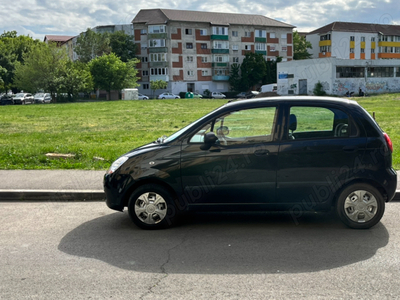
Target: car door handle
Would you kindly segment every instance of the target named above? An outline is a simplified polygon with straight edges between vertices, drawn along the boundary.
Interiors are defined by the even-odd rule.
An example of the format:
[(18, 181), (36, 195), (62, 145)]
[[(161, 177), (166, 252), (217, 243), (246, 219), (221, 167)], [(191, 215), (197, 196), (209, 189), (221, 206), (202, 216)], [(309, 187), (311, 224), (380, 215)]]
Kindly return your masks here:
[(341, 149), (345, 152), (354, 152), (358, 151), (358, 147), (356, 146), (346, 146)]
[(259, 156), (265, 156), (269, 154), (269, 151), (264, 149), (261, 149), (254, 151), (254, 155)]

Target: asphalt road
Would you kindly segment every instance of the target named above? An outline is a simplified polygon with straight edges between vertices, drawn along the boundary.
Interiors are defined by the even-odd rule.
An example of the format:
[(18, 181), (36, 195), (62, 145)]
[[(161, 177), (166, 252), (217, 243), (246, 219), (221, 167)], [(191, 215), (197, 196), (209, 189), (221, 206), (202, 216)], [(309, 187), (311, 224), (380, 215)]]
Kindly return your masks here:
[(139, 229), (132, 224), (126, 212), (122, 213), (111, 211), (101, 202), (67, 202), (13, 203), (1, 202), (0, 207), (0, 218), (2, 226), (0, 233), (0, 299), (264, 299), (268, 298), (279, 299), (385, 299), (398, 298), (400, 294), (400, 236), (399, 232), (400, 202), (388, 203), (381, 223), (369, 230), (353, 230), (347, 228), (331, 215), (323, 214), (306, 214), (297, 226), (288, 214), (279, 213), (267, 214), (198, 214), (190, 216), (181, 226), (169, 230), (145, 231)]

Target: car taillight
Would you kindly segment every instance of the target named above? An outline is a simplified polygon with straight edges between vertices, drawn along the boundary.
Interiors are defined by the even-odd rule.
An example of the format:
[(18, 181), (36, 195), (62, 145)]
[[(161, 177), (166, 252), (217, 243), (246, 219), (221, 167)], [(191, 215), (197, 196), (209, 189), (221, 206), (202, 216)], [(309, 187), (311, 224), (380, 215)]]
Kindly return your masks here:
[(385, 133), (383, 134), (388, 147), (389, 148), (392, 153), (393, 151), (393, 145), (391, 140), (387, 133)]

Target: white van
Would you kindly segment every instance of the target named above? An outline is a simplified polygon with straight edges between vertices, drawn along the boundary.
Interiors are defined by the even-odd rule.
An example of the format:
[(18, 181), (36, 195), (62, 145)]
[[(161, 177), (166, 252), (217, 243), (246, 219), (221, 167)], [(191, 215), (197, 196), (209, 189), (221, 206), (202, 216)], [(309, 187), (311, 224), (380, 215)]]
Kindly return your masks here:
[(277, 90), (277, 84), (275, 83), (272, 84), (262, 85), (259, 90), (260, 93), (271, 92), (276, 92)]

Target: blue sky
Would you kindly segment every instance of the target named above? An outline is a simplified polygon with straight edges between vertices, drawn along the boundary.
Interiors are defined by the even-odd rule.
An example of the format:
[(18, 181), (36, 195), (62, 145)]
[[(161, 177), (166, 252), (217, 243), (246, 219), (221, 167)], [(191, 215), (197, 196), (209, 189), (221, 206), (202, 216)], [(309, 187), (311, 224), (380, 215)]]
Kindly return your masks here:
[(291, 24), (297, 27), (297, 31), (310, 31), (335, 21), (341, 21), (386, 24), (400, 24), (400, 6), (397, 0), (378, 0), (374, 1), (366, 0), (357, 1), (349, 0), (321, 0), (317, 1), (293, 0), (273, 0), (267, 1), (255, 0), (195, 0), (191, 1), (183, 0), (154, 0), (150, 2), (143, 0), (130, 1), (126, 0), (115, 1), (111, 0), (82, 0), (78, 1), (66, 0), (22, 0), (12, 1), (0, 0), (0, 32), (15, 30), (20, 34), (29, 35), (42, 40), (46, 34), (53, 35), (76, 35), (90, 27), (113, 24), (127, 24), (131, 22), (137, 12), (141, 9), (160, 8), (252, 14), (259, 14)]

